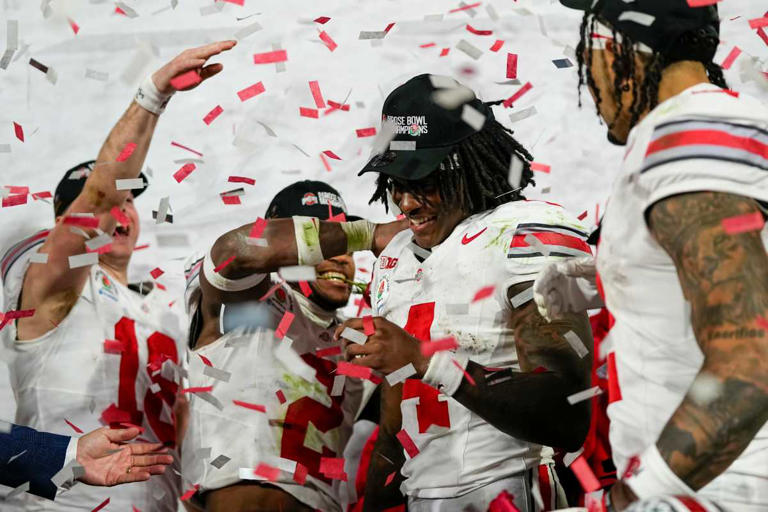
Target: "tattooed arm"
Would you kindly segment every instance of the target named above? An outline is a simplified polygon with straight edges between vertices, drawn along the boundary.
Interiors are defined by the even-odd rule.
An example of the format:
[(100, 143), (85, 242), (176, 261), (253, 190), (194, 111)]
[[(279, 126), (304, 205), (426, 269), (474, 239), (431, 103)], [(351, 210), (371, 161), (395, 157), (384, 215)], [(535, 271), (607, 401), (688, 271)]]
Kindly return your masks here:
[(657, 448), (671, 470), (694, 490), (700, 489), (728, 468), (739, 456), (768, 419), (768, 336), (764, 319), (768, 316), (768, 258), (758, 230), (729, 235), (722, 226), (722, 219), (761, 211), (752, 199), (723, 193), (703, 192), (673, 196), (655, 204), (649, 211), (649, 223), (653, 235), (674, 261), (685, 297), (692, 306), (691, 320), (695, 336), (704, 355), (704, 363), (697, 377), (718, 382), (721, 390), (718, 396), (707, 403), (699, 403), (690, 390), (665, 427), (657, 442)]

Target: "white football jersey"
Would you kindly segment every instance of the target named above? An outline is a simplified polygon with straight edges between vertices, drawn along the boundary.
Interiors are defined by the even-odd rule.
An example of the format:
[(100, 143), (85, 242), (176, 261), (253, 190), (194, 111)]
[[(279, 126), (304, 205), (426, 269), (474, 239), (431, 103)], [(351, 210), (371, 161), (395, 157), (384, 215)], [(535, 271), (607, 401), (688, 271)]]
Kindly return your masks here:
[[(655, 442), (665, 425), (688, 391), (703, 362), (703, 355), (692, 331), (690, 307), (684, 298), (673, 261), (652, 236), (646, 223), (646, 215), (653, 204), (668, 197), (687, 192), (716, 191), (768, 201), (768, 107), (756, 100), (746, 97), (735, 97), (710, 84), (696, 85), (658, 106), (630, 134), (627, 153), (621, 174), (616, 178), (604, 218), (597, 258), (607, 306), (617, 321), (611, 331), (619, 392), (607, 409), (611, 420), (610, 439), (619, 476), (624, 472), (631, 457), (641, 453)], [(699, 494), (739, 510), (768, 510), (768, 428), (767, 424), (729, 469), (701, 490)]]
[[(130, 423), (147, 429), (138, 437), (152, 442), (175, 443), (175, 430), (172, 410), (177, 390), (174, 369), (183, 346), (183, 327), (179, 313), (169, 306), (173, 298), (157, 288), (144, 298), (116, 281), (98, 265), (91, 265), (89, 277), (75, 305), (59, 325), (36, 340), (17, 341), (15, 322), (8, 323), (0, 332), (4, 345), (14, 352), (10, 366), (11, 381), (17, 405), (16, 423), (53, 433), (74, 436), (77, 428), (85, 433), (108, 424)], [(109, 498), (109, 508), (115, 510), (149, 510), (176, 512), (181, 482), (171, 466), (162, 476), (153, 476), (149, 481), (107, 488), (78, 483), (52, 501), (25, 495), (23, 510), (91, 510)], [(6, 308), (16, 308), (30, 257), (43, 243), (48, 232), (41, 232), (11, 248), (0, 263)]]
[[(412, 236), (411, 230), (400, 231), (383, 251), (375, 266), (371, 300), (376, 315), (383, 316), (422, 340), (435, 340), (449, 336), (455, 337), (460, 346), (458, 350), (475, 362), (490, 367), (519, 369), (513, 331), (508, 324), (509, 313), (514, 310), (507, 297), (507, 289), (515, 284), (534, 280), (537, 273), (549, 260), (590, 254), (583, 225), (562, 208), (545, 202), (516, 201), (467, 218), (421, 263), (410, 247)], [(405, 382), (401, 407), (403, 426), (420, 451), (413, 459), (407, 457), (401, 473), (406, 477), (401, 489), (412, 498), (448, 498), (460, 496), (485, 485), (549, 461), (553, 450), (508, 436), (457, 402), (418, 380), (412, 379)], [(495, 286), (491, 296), (473, 302), (476, 292), (487, 286)]]
[[(287, 285), (278, 285), (263, 303), (273, 324), (279, 323), (286, 313), (295, 315), (284, 339), (278, 340), (273, 329), (260, 329), (246, 333), (241, 330), (229, 331), (212, 343), (187, 353), (189, 387), (212, 387), (209, 393), (191, 395), (189, 428), (183, 445), (182, 461), (184, 478), (199, 485), (202, 492), (231, 485), (243, 480), (266, 480), (253, 472), (262, 463), (281, 470), (277, 479), (271, 482), (313, 508), (325, 511), (340, 511), (339, 498), (342, 480), (330, 478), (320, 471), (321, 458), (342, 458), (362, 398), (362, 383), (358, 380), (335, 375), (336, 363), (340, 358), (339, 343), (332, 340), (339, 321), (335, 314), (326, 312)], [(187, 289), (188, 311), (193, 312), (197, 306), (201, 260), (187, 266)], [(306, 468), (306, 482), (303, 486), (294, 480), (297, 463)], [(229, 460), (221, 465), (216, 459), (222, 456)], [(348, 474), (349, 482), (354, 483), (355, 474)]]

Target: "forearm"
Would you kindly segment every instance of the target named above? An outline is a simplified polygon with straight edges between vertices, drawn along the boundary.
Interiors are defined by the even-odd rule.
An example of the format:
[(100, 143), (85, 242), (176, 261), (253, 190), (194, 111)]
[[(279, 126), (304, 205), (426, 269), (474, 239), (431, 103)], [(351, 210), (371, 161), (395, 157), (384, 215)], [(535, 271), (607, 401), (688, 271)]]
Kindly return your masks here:
[[(399, 490), (400, 485), (404, 479), (400, 471), (405, 459), (402, 447), (393, 435), (380, 430), (374, 449), (367, 475), (364, 499), (364, 512), (376, 512), (405, 503), (405, 498)], [(393, 473), (395, 474), (390, 483), (386, 485), (387, 478)]]
[(474, 380), (474, 385), (465, 378), (453, 398), (495, 427), (513, 437), (530, 442), (574, 451), (581, 447), (588, 431), (590, 419), (589, 400), (572, 405), (567, 400), (568, 396), (581, 390), (577, 384), (553, 372), (531, 373), (519, 373), (508, 370), (489, 372), (480, 365), (470, 361), (466, 370)]

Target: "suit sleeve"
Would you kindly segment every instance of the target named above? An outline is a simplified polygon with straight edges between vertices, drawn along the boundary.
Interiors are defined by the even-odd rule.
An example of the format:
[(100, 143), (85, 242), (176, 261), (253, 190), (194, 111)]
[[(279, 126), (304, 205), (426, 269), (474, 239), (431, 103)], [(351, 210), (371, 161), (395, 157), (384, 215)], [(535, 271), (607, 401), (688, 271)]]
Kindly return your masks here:
[[(50, 480), (63, 466), (70, 437), (43, 432), (39, 432), (31, 428), (13, 425), (9, 433), (0, 433), (0, 484), (12, 487), (16, 487), (26, 482), (30, 483), (29, 492), (38, 496), (53, 500), (58, 489)], [(10, 463), (6, 462), (16, 455)]]

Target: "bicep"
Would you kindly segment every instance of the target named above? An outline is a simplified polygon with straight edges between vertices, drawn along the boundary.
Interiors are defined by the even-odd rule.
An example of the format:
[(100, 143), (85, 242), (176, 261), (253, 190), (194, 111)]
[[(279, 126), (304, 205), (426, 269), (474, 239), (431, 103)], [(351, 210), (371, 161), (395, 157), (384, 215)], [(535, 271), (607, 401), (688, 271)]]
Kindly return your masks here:
[[(593, 347), (592, 332), (586, 313), (570, 313), (559, 319), (549, 322), (541, 316), (534, 301), (531, 300), (512, 309), (509, 315), (509, 327), (513, 329), (518, 356), (522, 371), (529, 372), (541, 367), (568, 376), (580, 383), (586, 382), (591, 368), (591, 355)], [(512, 299), (532, 286), (534, 282), (526, 282), (511, 286), (507, 291), (508, 298)]]

